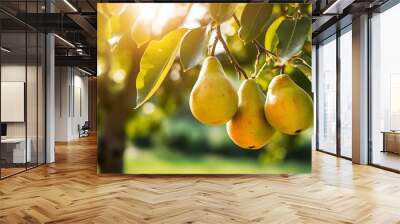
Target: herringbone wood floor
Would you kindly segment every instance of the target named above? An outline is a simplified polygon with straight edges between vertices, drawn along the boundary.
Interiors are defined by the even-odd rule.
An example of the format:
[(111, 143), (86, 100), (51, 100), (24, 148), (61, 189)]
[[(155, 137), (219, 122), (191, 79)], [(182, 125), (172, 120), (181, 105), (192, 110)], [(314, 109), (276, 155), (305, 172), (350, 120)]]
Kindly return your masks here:
[(272, 175), (238, 176), (96, 176), (96, 140), (92, 137), (77, 142), (57, 145), (57, 163), (40, 167), (10, 178), (0, 181), (0, 223), (173, 223), (382, 223), (400, 223), (400, 175), (375, 168), (366, 166), (352, 165), (351, 162), (318, 152), (313, 153), (313, 174), (281, 176)]

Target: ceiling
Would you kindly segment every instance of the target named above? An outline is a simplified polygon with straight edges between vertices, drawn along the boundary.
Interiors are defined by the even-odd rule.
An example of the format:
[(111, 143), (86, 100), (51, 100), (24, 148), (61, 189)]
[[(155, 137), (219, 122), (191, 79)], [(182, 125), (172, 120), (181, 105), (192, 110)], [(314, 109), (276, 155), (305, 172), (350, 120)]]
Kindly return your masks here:
[[(96, 73), (96, 4), (97, 0), (47, 0), (47, 6), (45, 0), (0, 0), (0, 21), (2, 33), (2, 46), (13, 51), (7, 53), (7, 59), (14, 61), (18, 61), (23, 60), (26, 55), (28, 59), (35, 57), (37, 49), (36, 39), (33, 40), (37, 33), (50, 32), (56, 33), (55, 43), (56, 65), (71, 65), (80, 67), (94, 74)], [(27, 29), (28, 34), (24, 35)], [(29, 34), (30, 31), (35, 34)], [(2, 55), (6, 54), (2, 51)]]
[[(50, 32), (54, 32), (59, 36), (55, 39), (56, 51), (56, 65), (70, 65), (79, 66), (95, 73), (96, 69), (96, 29), (97, 25), (96, 8), (96, 4), (99, 0), (47, 0), (47, 6), (45, 0), (0, 0), (0, 20), (2, 32), (7, 34), (2, 34), (2, 45), (13, 49), (13, 55), (17, 57), (22, 55), (26, 55), (24, 34), (26, 27), (29, 31)], [(331, 35), (341, 26), (351, 23), (352, 17), (366, 10), (372, 9), (386, 2), (388, 0), (312, 0), (313, 8), (313, 43), (317, 42), (327, 36)], [(30, 43), (30, 37), (29, 36), (27, 49), (28, 55), (34, 52), (36, 48), (35, 43)]]
[(312, 22), (313, 30), (312, 29), (313, 37), (313, 43), (315, 44), (325, 39), (335, 33), (339, 30), (347, 26), (352, 23), (352, 18), (368, 11), (372, 11), (387, 2), (389, 0), (312, 0), (313, 8), (313, 18)]

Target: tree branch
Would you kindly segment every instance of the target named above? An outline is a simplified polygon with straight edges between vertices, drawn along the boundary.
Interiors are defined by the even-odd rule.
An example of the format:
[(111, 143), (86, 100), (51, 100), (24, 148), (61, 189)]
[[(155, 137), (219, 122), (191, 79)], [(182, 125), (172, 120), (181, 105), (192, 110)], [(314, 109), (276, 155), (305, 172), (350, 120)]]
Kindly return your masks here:
[(263, 47), (261, 43), (260, 44), (257, 40), (253, 40), (253, 42), (256, 46), (257, 47), (258, 47), (268, 55), (271, 57), (271, 56), (275, 58), (279, 58), (276, 54), (268, 50), (264, 47)]
[(220, 41), (222, 44), (228, 56), (231, 63), (234, 67), (238, 73), (240, 78), (240, 75), (244, 75), (242, 76), (246, 79), (248, 79), (248, 77), (246, 73), (242, 67), (240, 65), (236, 59), (237, 58), (234, 58), (229, 49), (224, 39), (223, 38), (220, 28), (219, 24), (217, 27), (217, 36)]
[[(257, 47), (255, 48), (260, 49), (268, 55), (268, 56), (278, 58), (278, 56), (274, 53), (264, 48), (261, 43), (260, 44), (257, 40), (253, 40), (252, 43)], [(235, 21), (239, 27), (241, 26), (240, 22), (236, 15), (237, 14), (233, 14), (233, 17)]]
[(256, 44), (257, 52), (257, 54), (255, 63), (254, 68), (254, 72), (252, 77), (255, 77), (258, 72), (258, 67), (261, 54), (261, 51), (259, 47), (258, 48)]
[(218, 35), (216, 35), (211, 49), (211, 56), (214, 56), (215, 54), (216, 44), (217, 46), (218, 40)]
[(239, 20), (235, 13), (234, 12), (233, 17), (237, 25), (240, 27), (241, 25)]

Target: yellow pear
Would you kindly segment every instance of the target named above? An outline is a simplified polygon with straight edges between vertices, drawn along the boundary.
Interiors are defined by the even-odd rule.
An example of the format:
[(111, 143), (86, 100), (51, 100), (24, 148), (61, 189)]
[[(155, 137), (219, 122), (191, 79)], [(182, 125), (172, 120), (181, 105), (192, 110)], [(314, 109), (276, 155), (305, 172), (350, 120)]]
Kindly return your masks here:
[(224, 124), (232, 118), (237, 111), (238, 103), (238, 96), (232, 84), (226, 76), (222, 66), (217, 58), (213, 56), (210, 56), (205, 59), (201, 68), (199, 76), (190, 94), (190, 108), (193, 115), (196, 119), (205, 124), (216, 125)]
[(313, 121), (313, 103), (311, 97), (287, 75), (282, 74), (273, 78), (269, 86), (266, 99), (265, 108), (265, 115), (269, 123), (280, 132), (291, 135), (295, 135), (311, 126)]
[(263, 109), (265, 100), (265, 96), (254, 79), (250, 79), (243, 82), (239, 90), (239, 105), (238, 110), (234, 117), (227, 124), (227, 132), (232, 141), (239, 146), (246, 149), (259, 149), (266, 145), (269, 142), (275, 131), (266, 120)]

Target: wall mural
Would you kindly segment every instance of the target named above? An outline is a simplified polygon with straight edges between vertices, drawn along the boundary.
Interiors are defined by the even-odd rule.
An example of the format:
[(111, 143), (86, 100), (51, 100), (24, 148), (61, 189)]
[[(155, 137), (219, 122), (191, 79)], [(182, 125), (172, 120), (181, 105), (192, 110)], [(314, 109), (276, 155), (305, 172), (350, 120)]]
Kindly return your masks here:
[(311, 86), (311, 4), (225, 3), (98, 3), (98, 171), (103, 173), (148, 174), (226, 174), (307, 173), (311, 171), (311, 138), (313, 131), (313, 104)]

